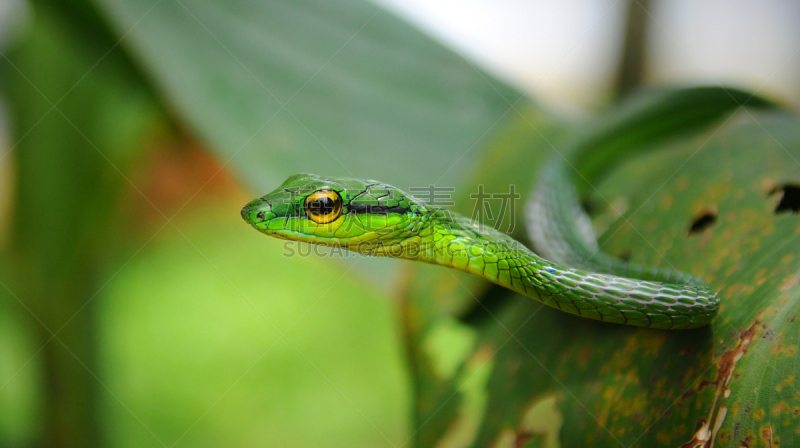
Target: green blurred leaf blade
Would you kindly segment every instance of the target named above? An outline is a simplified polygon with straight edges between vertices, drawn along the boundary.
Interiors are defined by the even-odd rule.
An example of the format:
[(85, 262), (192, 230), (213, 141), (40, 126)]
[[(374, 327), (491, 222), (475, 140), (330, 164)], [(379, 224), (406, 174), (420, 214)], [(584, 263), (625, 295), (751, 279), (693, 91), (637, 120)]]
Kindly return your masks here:
[(503, 119), (521, 94), (499, 82), (375, 4), (359, 0), (336, 2), (216, 2), (205, 0), (167, 2), (103, 0), (98, 2), (145, 68), (149, 76), (191, 128), (236, 167), (249, 184), (266, 191), (295, 171), (382, 179), (402, 187), (453, 182), (475, 162), (484, 135)]

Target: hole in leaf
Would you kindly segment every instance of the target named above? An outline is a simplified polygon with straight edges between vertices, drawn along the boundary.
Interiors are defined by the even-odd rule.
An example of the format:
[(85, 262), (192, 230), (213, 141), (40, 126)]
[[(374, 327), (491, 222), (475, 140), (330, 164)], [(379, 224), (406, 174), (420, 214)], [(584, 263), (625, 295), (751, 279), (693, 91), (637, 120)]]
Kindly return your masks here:
[(629, 262), (632, 256), (632, 249), (628, 248), (623, 250), (616, 256), (620, 259), (626, 262)]
[(696, 233), (702, 232), (705, 229), (710, 227), (716, 222), (717, 216), (716, 210), (712, 209), (708, 209), (694, 219), (691, 224), (688, 231), (688, 235), (690, 236)]
[(774, 211), (775, 214), (786, 213), (794, 213), (796, 214), (800, 212), (800, 185), (796, 184), (784, 184), (771, 189), (769, 196), (776, 194), (780, 194), (781, 196), (780, 200)]

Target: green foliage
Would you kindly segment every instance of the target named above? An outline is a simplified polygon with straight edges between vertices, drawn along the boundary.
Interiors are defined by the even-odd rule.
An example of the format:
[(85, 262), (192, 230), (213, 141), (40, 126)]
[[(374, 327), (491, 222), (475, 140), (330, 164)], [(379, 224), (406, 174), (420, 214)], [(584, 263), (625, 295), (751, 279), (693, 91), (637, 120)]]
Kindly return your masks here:
[(126, 41), (151, 78), (186, 123), (236, 168), (246, 182), (260, 191), (268, 191), (295, 172), (312, 172), (320, 175), (376, 178), (403, 187), (436, 183), (451, 184), (476, 160), (481, 139), (507, 114), (509, 102), (517, 102), (521, 96), (375, 4), (363, 0), (267, 2), (201, 0), (168, 2), (99, 0), (120, 34), (128, 32)]
[[(70, 21), (63, 20), (61, 7), (42, 4), (35, 9), (36, 19), (24, 40), (1, 61), (5, 88), (14, 125), (12, 150), (16, 171), (12, 230), (0, 292), (5, 308), (26, 319), (31, 333), (35, 335), (32, 345), (43, 370), (43, 395), (48, 401), (37, 406), (45, 416), (41, 424), (49, 429), (43, 437), (49, 445), (91, 446), (98, 444), (97, 414), (91, 400), (98, 383), (91, 372), (96, 370), (92, 312), (81, 312), (97, 291), (96, 277), (110, 239), (109, 221), (114, 214), (119, 194), (126, 182), (120, 174), (163, 119), (157, 102), (119, 54), (107, 54), (95, 44), (105, 36), (86, 33), (83, 11), (74, 10)], [(5, 387), (14, 388), (19, 384), (10, 377), (4, 379)], [(25, 384), (25, 374), (15, 380)]]
[[(718, 429), (716, 446), (793, 445), (800, 404), (795, 387), (798, 279), (797, 214), (774, 214), (784, 183), (799, 182), (800, 137), (796, 115), (748, 111), (724, 115), (739, 104), (769, 106), (743, 91), (681, 90), (670, 102), (656, 95), (642, 100), (661, 105), (653, 114), (639, 114), (636, 103), (616, 107), (596, 123), (568, 122), (537, 106), (372, 2), (253, 1), (39, 0), (32, 3), (31, 25), (2, 60), (3, 93), (12, 119), (15, 180), (12, 236), (0, 259), (0, 446), (138, 446), (183, 445), (400, 446), (412, 437), (417, 446), (676, 446)], [(469, 216), (477, 183), (496, 193), (513, 184), (524, 199), (545, 160), (571, 148), (593, 148), (578, 168), (599, 190), (586, 189), (604, 249), (648, 263), (672, 265), (706, 279), (722, 292), (723, 311), (711, 327), (688, 332), (667, 332), (606, 325), (566, 315), (462, 273), (405, 263), (408, 282), (398, 287), (393, 272), (361, 269), (377, 260), (283, 257), (281, 244), (255, 234), (237, 215), (249, 195), (228, 194), (225, 206), (205, 204), (169, 222), (155, 209), (163, 234), (136, 220), (133, 226), (115, 225), (141, 191), (127, 179), (158, 135), (187, 140), (182, 131), (197, 136), (245, 183), (263, 194), (295, 172), (375, 178), (400, 186), (457, 185), (456, 206)], [(487, 221), (525, 242), (523, 207)], [(620, 167), (620, 158), (643, 144), (653, 151)], [(717, 216), (709, 227), (689, 234), (692, 223), (703, 215)], [(401, 295), (397, 316), (389, 299)]]
[(270, 445), (301, 447), (396, 447), (407, 441), (409, 386), (405, 373), (397, 323), (393, 311), (374, 282), (365, 282), (352, 272), (353, 264), (366, 261), (351, 257), (343, 263), (315, 256), (286, 258), (282, 242), (241, 231), (242, 220), (229, 203), (218, 203), (184, 214), (175, 221), (176, 228), (166, 228), (110, 283), (98, 308), (100, 352), (104, 379), (117, 396), (103, 401), (104, 414), (109, 416), (109, 445), (118, 447), (177, 446), (205, 447)]

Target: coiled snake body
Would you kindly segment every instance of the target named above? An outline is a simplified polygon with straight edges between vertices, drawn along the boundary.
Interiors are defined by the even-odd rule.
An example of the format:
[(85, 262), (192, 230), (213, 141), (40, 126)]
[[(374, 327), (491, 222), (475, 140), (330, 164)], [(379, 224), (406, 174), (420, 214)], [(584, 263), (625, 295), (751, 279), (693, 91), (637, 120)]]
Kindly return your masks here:
[(274, 191), (247, 204), (241, 212), (243, 218), (260, 232), (279, 238), (339, 247), (370, 255), (410, 259), (441, 265), (469, 272), (566, 312), (601, 321), (661, 329), (688, 329), (708, 324), (719, 309), (717, 294), (697, 278), (680, 272), (643, 266), (622, 261), (598, 251), (593, 235), (587, 229), (587, 218), (579, 206), (576, 192), (570, 185), (562, 164), (553, 163), (545, 170), (528, 208), (528, 225), (535, 245), (542, 255), (559, 263), (543, 258), (507, 235), (471, 222), (469, 218), (421, 202), (397, 188), (377, 181), (346, 178), (326, 178), (308, 174), (293, 175)]

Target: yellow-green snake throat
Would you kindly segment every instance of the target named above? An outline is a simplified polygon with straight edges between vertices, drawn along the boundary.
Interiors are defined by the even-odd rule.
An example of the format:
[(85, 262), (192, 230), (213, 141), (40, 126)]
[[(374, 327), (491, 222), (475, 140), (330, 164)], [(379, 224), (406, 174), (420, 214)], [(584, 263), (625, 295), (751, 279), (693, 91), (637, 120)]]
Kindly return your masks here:
[(696, 277), (678, 271), (629, 263), (600, 252), (587, 224), (588, 218), (579, 206), (576, 192), (565, 183), (564, 165), (551, 164), (542, 177), (527, 208), (527, 223), (534, 245), (544, 258), (505, 234), (472, 222), (469, 218), (422, 202), (397, 188), (378, 181), (347, 178), (327, 178), (309, 174), (297, 174), (290, 177), (274, 191), (250, 202), (241, 211), (242, 217), (260, 232), (278, 238), (338, 247), (368, 255), (402, 258), (436, 264), (468, 272), (569, 313), (606, 322), (662, 329), (686, 329), (707, 325), (719, 310), (717, 294)]

